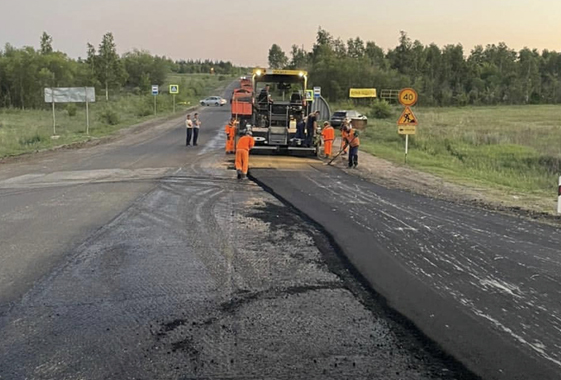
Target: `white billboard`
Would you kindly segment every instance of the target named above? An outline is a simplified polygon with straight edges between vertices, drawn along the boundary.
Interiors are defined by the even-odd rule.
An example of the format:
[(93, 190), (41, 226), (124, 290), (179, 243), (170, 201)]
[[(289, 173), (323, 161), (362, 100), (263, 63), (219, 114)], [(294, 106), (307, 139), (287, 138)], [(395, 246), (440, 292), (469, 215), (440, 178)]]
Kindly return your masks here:
[[(45, 103), (91, 103), (95, 102), (95, 87), (71, 87), (69, 88), (45, 88), (44, 91)], [(52, 98), (54, 93), (54, 99)]]

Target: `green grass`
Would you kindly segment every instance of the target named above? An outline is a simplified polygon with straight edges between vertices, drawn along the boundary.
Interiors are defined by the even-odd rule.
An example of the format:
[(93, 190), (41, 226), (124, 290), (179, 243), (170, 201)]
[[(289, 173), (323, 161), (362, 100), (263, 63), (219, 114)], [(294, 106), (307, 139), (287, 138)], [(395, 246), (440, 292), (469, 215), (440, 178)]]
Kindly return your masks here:
[[(76, 116), (69, 116), (65, 104), (56, 104), (56, 132), (60, 137), (55, 140), (51, 139), (53, 131), (52, 109), (36, 110), (0, 109), (0, 157), (22, 154), (66, 144), (88, 140), (92, 137), (101, 137), (111, 134), (120, 129), (148, 120), (155, 118), (153, 111), (153, 97), (149, 95), (137, 95), (127, 94), (111, 96), (109, 102), (106, 102), (102, 93), (98, 91), (96, 103), (90, 104), (90, 135), (86, 135), (86, 113), (84, 104), (76, 104)], [(221, 77), (217, 75), (176, 75), (169, 78), (167, 82), (181, 85), (179, 94), (176, 99), (177, 105), (176, 112), (180, 112), (192, 105), (197, 105), (200, 98), (212, 95), (221, 87), (231, 82), (232, 77)], [(171, 95), (163, 94), (158, 97), (158, 112), (157, 117), (171, 115), (173, 111), (173, 105)]]
[[(513, 193), (517, 192), (551, 197), (556, 191), (558, 178), (561, 173), (561, 106), (550, 105), (522, 106), (473, 107), (457, 108), (414, 108), (413, 110), (419, 121), (416, 135), (410, 137), (410, 149), (408, 159), (408, 165), (456, 182), (481, 185), (499, 189)], [(393, 116), (389, 119), (379, 120), (370, 118), (366, 132), (361, 136), (362, 149), (381, 157), (397, 163), (404, 163), (404, 137), (398, 135), (396, 123), (402, 107), (395, 107)], [(336, 108), (355, 108), (367, 114), (368, 110), (363, 107), (349, 107), (349, 105), (336, 105)]]

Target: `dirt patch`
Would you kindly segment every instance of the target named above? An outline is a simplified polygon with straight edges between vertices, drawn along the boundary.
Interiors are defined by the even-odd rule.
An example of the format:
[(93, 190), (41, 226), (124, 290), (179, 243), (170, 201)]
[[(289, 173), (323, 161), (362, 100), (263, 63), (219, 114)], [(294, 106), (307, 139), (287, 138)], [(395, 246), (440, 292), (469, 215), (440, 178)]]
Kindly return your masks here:
[(353, 175), (388, 188), (394, 188), (439, 199), (465, 204), (517, 216), (557, 225), (561, 225), (561, 216), (555, 214), (557, 198), (553, 195), (548, 199), (526, 194), (515, 194), (482, 186), (457, 184), (445, 180), (437, 176), (414, 169), (403, 164), (396, 164), (361, 151), (359, 155), (359, 166), (355, 169), (347, 169), (347, 156), (342, 156), (333, 161), (332, 165), (340, 168)]

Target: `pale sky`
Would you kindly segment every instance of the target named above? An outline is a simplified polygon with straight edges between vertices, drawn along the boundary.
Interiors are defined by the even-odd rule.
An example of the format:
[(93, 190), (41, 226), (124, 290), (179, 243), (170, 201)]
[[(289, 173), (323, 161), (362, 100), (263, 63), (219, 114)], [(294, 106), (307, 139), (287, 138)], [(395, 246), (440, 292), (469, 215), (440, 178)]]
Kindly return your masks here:
[(109, 31), (113, 32), (120, 53), (136, 48), (149, 50), (152, 54), (165, 55), (174, 59), (219, 59), (250, 66), (267, 64), (268, 48), (276, 42), (288, 53), (292, 44), (303, 45), (307, 50), (311, 49), (319, 26), (345, 41), (349, 38), (359, 36), (365, 41), (372, 40), (385, 49), (396, 47), (400, 30), (405, 30), (413, 40), (418, 39), (424, 44), (434, 42), (440, 46), (451, 43), (462, 43), (467, 54), (476, 45), (503, 42), (516, 50), (525, 47), (561, 51), (561, 0), (345, 0), (80, 0), (0, 0), (0, 47), (8, 42), (17, 47), (28, 45), (38, 47), (40, 34), (45, 30), (54, 37), (54, 49), (64, 51), (73, 57), (86, 56), (86, 42), (98, 45), (103, 34)]

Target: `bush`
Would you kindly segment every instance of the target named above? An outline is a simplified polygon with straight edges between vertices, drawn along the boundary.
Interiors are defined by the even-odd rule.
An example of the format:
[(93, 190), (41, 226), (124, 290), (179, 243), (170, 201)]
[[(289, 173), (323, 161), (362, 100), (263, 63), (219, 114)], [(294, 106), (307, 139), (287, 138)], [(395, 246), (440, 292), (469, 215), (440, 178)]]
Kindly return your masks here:
[(100, 120), (105, 124), (110, 125), (115, 125), (119, 124), (120, 120), (119, 114), (113, 109), (108, 107), (100, 111), (99, 116)]
[(381, 101), (376, 101), (371, 108), (368, 115), (370, 117), (378, 119), (385, 119), (391, 117), (393, 113), (392, 110), (391, 106), (387, 101), (383, 100)]
[(66, 110), (68, 114), (69, 117), (73, 117), (76, 116), (77, 112), (77, 108), (75, 104), (74, 103), (70, 103), (66, 105)]
[(223, 81), (227, 79), (227, 77), (223, 75), (220, 75), (218, 78), (219, 81)]
[(153, 110), (153, 106), (147, 107), (149, 106), (143, 105), (142, 104), (138, 106), (136, 110), (136, 115), (139, 117), (144, 117), (152, 115), (154, 111)]
[(135, 107), (134, 111), (137, 117), (144, 117), (148, 116), (153, 115), (154, 111), (153, 100), (153, 96), (144, 96), (139, 98), (137, 102), (135, 102)]
[(18, 139), (19, 144), (23, 146), (33, 145), (34, 144), (38, 143), (44, 138), (36, 132), (34, 133), (36, 134), (25, 136), (23, 136)]

